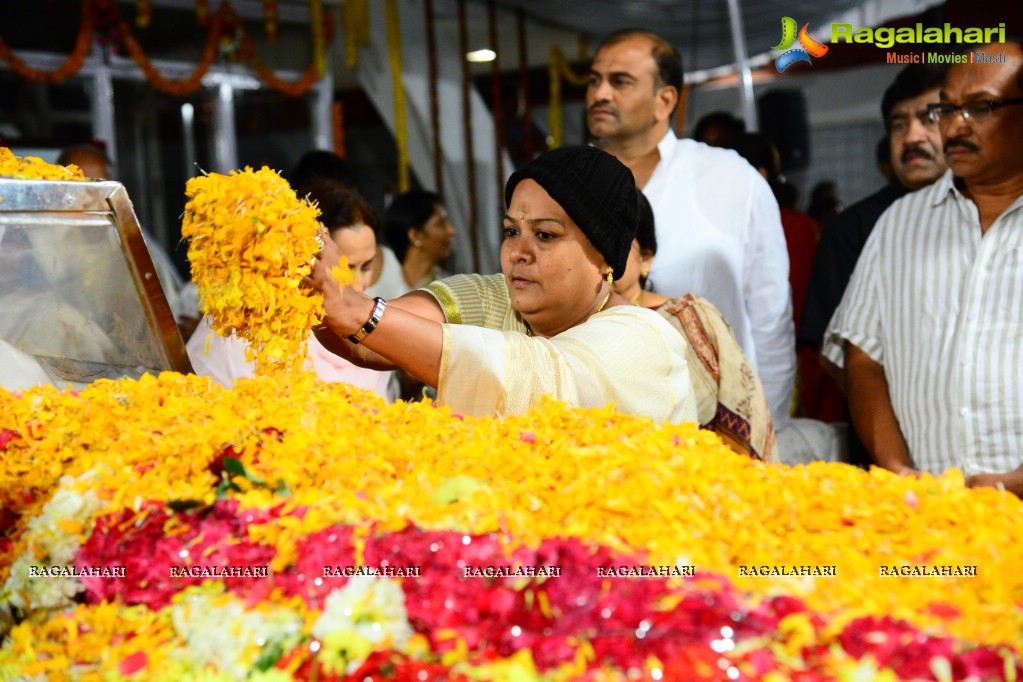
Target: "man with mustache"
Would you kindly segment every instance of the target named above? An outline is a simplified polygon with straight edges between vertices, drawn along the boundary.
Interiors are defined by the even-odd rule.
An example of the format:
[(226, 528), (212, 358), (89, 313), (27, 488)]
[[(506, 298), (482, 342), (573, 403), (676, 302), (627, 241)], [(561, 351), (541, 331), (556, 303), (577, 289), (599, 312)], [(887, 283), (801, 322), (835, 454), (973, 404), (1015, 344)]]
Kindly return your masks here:
[(846, 292), (825, 336), (824, 355), (845, 371), (853, 423), (876, 464), (903, 475), (960, 468), (969, 486), (1000, 486), (1023, 498), (1023, 385), (1019, 369), (1023, 359), (1023, 155), (1023, 43), (1017, 40), (977, 47), (976, 51), (1003, 56), (1002, 63), (964, 63), (951, 66), (940, 92), (940, 103), (928, 105), (931, 120), (936, 121), (950, 169), (936, 182), (895, 202), (882, 216), (865, 247)]
[[(903, 68), (883, 94), (881, 112), (888, 133), (889, 155), (895, 180), (874, 194), (854, 204), (840, 214), (822, 235), (815, 254), (797, 334), (801, 358), (819, 352), (829, 322), (843, 296), (864, 246), (878, 219), (896, 200), (937, 180), (946, 170), (937, 124), (930, 120), (926, 106), (938, 102), (939, 89), (948, 70), (947, 66), (914, 64)], [(822, 375), (804, 377), (803, 394), (815, 396), (816, 409), (822, 414), (841, 414), (846, 411), (844, 398), (830, 379)], [(863, 467), (871, 462), (853, 429), (847, 431), (847, 461)], [(825, 362), (825, 367), (837, 382), (840, 378), (840, 371)]]
[(711, 301), (724, 315), (761, 378), (776, 430), (787, 424), (795, 371), (794, 332), (788, 274), (789, 262), (777, 204), (765, 180), (736, 153), (689, 140), (678, 140), (670, 126), (682, 86), (682, 65), (678, 50), (657, 35), (645, 31), (627, 30), (609, 35), (596, 50), (586, 95), (588, 128), (598, 145), (628, 166), (653, 208), (659, 249), (649, 274), (655, 291), (672, 297), (693, 292)]

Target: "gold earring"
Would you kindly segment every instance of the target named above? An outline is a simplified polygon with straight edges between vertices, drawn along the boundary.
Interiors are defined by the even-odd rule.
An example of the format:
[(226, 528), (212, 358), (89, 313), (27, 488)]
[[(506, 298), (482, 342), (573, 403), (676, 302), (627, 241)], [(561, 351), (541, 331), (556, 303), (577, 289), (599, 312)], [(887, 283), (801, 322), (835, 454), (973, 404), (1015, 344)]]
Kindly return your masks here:
[(644, 278), (648, 277), (649, 273), (649, 268), (645, 268), (641, 270), (641, 274)]
[(413, 242), (414, 244), (414, 246), (419, 247), (421, 246), (421, 241), (417, 239)]
[(608, 270), (606, 278), (609, 286), (613, 286), (613, 268)]

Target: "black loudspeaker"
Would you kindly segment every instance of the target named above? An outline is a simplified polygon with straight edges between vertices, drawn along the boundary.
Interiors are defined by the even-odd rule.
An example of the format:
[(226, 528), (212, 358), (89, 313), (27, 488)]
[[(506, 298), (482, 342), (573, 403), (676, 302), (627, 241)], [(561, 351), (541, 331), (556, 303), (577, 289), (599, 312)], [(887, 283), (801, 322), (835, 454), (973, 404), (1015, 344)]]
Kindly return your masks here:
[(803, 89), (777, 89), (766, 93), (758, 99), (759, 130), (772, 141), (780, 153), (782, 172), (805, 170), (810, 164), (810, 139), (807, 97)]

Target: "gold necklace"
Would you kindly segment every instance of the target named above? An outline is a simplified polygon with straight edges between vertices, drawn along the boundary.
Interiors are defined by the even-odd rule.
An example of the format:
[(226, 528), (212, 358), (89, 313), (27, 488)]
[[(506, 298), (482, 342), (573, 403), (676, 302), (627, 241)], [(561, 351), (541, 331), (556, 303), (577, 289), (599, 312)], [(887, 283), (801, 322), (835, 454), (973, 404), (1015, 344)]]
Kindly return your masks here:
[(641, 288), (639, 292), (639, 293), (635, 299), (634, 301), (634, 305), (641, 306), (644, 292)]

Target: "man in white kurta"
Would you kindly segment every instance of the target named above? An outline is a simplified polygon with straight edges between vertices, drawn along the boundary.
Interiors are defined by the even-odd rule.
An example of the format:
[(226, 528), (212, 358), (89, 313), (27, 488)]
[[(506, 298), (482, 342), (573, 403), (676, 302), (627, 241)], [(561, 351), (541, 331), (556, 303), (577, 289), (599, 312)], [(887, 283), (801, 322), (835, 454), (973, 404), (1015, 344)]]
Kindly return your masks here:
[(777, 203), (764, 179), (736, 153), (677, 138), (669, 127), (682, 85), (681, 59), (676, 49), (653, 33), (625, 31), (607, 37), (598, 49), (593, 62), (587, 94), (587, 119), (589, 130), (600, 146), (627, 165), (654, 209), (658, 250), (649, 276), (655, 291), (670, 297), (694, 293), (709, 300), (725, 316), (762, 381), (777, 431), (787, 426), (793, 390), (796, 362), (788, 256)]
[(787, 425), (795, 375), (794, 331), (788, 275), (789, 262), (778, 206), (766, 181), (738, 154), (688, 139), (679, 140), (670, 129), (657, 146), (660, 160), (643, 190), (654, 209), (658, 250), (649, 274), (655, 291), (670, 296), (693, 292), (711, 301), (723, 313), (762, 381), (776, 429), (781, 430)]

